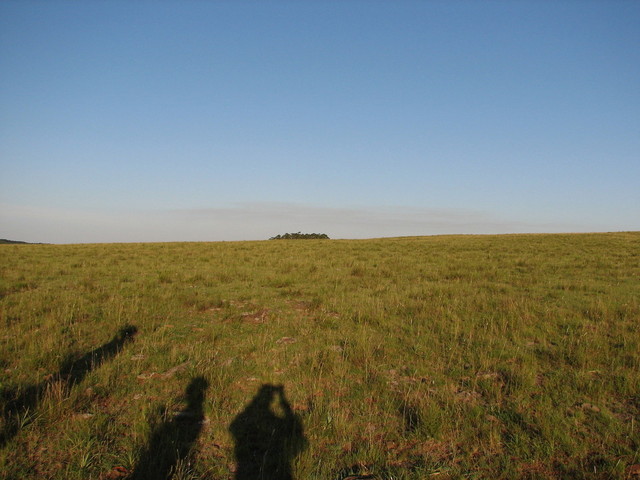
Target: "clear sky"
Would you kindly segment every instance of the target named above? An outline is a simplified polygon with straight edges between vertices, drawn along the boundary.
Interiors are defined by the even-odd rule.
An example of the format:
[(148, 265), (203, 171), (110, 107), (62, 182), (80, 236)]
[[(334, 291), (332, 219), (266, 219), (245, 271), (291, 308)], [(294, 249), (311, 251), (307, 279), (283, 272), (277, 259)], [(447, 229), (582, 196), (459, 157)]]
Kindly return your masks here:
[(310, 1), (8, 1), (0, 2), (0, 238), (50, 243), (262, 239), (285, 232), (318, 232), (341, 238), (470, 233), (640, 230), (640, 1)]

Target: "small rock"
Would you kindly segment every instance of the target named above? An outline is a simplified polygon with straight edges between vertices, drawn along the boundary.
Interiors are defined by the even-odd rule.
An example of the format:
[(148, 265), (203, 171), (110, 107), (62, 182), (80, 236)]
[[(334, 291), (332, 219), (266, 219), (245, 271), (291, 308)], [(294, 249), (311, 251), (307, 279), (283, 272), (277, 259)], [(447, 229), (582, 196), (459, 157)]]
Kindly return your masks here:
[(601, 411), (600, 408), (592, 404), (588, 403), (583, 403), (581, 406), (583, 409), (590, 410), (597, 413)]
[(162, 377), (166, 378), (171, 376), (180, 371), (185, 369), (189, 364), (190, 362), (188, 362), (188, 361), (173, 367), (161, 374)]
[(129, 471), (124, 467), (120, 466), (116, 466), (109, 472), (100, 477), (101, 479), (108, 480), (112, 480), (121, 478), (125, 477), (129, 475)]
[(627, 467), (626, 472), (627, 470), (627, 476), (630, 477), (640, 477), (640, 464), (635, 464)]

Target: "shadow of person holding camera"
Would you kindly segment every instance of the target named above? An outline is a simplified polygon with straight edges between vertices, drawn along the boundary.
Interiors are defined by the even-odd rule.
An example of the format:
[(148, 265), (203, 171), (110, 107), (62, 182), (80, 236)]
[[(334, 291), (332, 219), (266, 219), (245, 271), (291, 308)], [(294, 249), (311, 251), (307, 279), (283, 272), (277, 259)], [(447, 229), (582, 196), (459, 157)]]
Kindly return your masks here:
[(235, 440), (235, 454), (237, 465), (235, 480), (293, 480), (290, 462), (307, 447), (300, 419), (293, 412), (284, 394), (284, 386), (265, 384), (242, 412), (232, 422), (229, 429)]

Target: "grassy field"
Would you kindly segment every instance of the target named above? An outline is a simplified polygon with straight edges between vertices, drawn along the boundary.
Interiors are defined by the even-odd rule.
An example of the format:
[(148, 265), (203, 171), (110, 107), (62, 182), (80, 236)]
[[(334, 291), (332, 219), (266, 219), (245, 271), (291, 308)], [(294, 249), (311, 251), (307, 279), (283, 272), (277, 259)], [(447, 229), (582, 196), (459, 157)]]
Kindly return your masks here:
[(281, 240), (257, 242), (76, 245), (0, 245), (0, 478), (106, 479), (342, 479), (353, 473), (384, 479), (640, 478), (640, 233), (609, 234), (454, 236), (368, 240)]

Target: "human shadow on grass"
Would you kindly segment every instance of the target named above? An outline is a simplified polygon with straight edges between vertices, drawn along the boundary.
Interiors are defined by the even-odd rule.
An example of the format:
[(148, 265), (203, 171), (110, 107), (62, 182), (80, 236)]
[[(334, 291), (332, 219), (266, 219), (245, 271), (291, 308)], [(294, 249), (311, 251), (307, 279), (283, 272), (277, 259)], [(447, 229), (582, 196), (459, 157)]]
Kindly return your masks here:
[(134, 326), (126, 326), (119, 330), (117, 334), (108, 342), (76, 359), (70, 358), (64, 361), (58, 372), (50, 376), (39, 384), (5, 390), (0, 395), (2, 406), (1, 412), (3, 420), (3, 426), (0, 432), (0, 448), (5, 446), (23, 427), (30, 423), (33, 414), (48, 389), (59, 383), (65, 397), (73, 386), (83, 381), (87, 374), (115, 356), (123, 349), (125, 345), (133, 339), (138, 329)]
[(203, 405), (208, 384), (204, 377), (196, 377), (189, 384), (185, 393), (186, 407), (179, 412), (173, 415), (165, 410), (161, 414), (167, 419), (153, 430), (147, 448), (143, 451), (137, 464), (130, 478), (132, 480), (165, 480), (171, 478), (180, 464), (186, 461), (191, 453), (193, 446), (201, 432), (204, 421)]
[(301, 421), (293, 412), (284, 394), (284, 387), (264, 384), (249, 404), (234, 420), (229, 427), (235, 441), (235, 455), (237, 463), (235, 480), (293, 480), (291, 464), (294, 458), (306, 448), (306, 442)]

